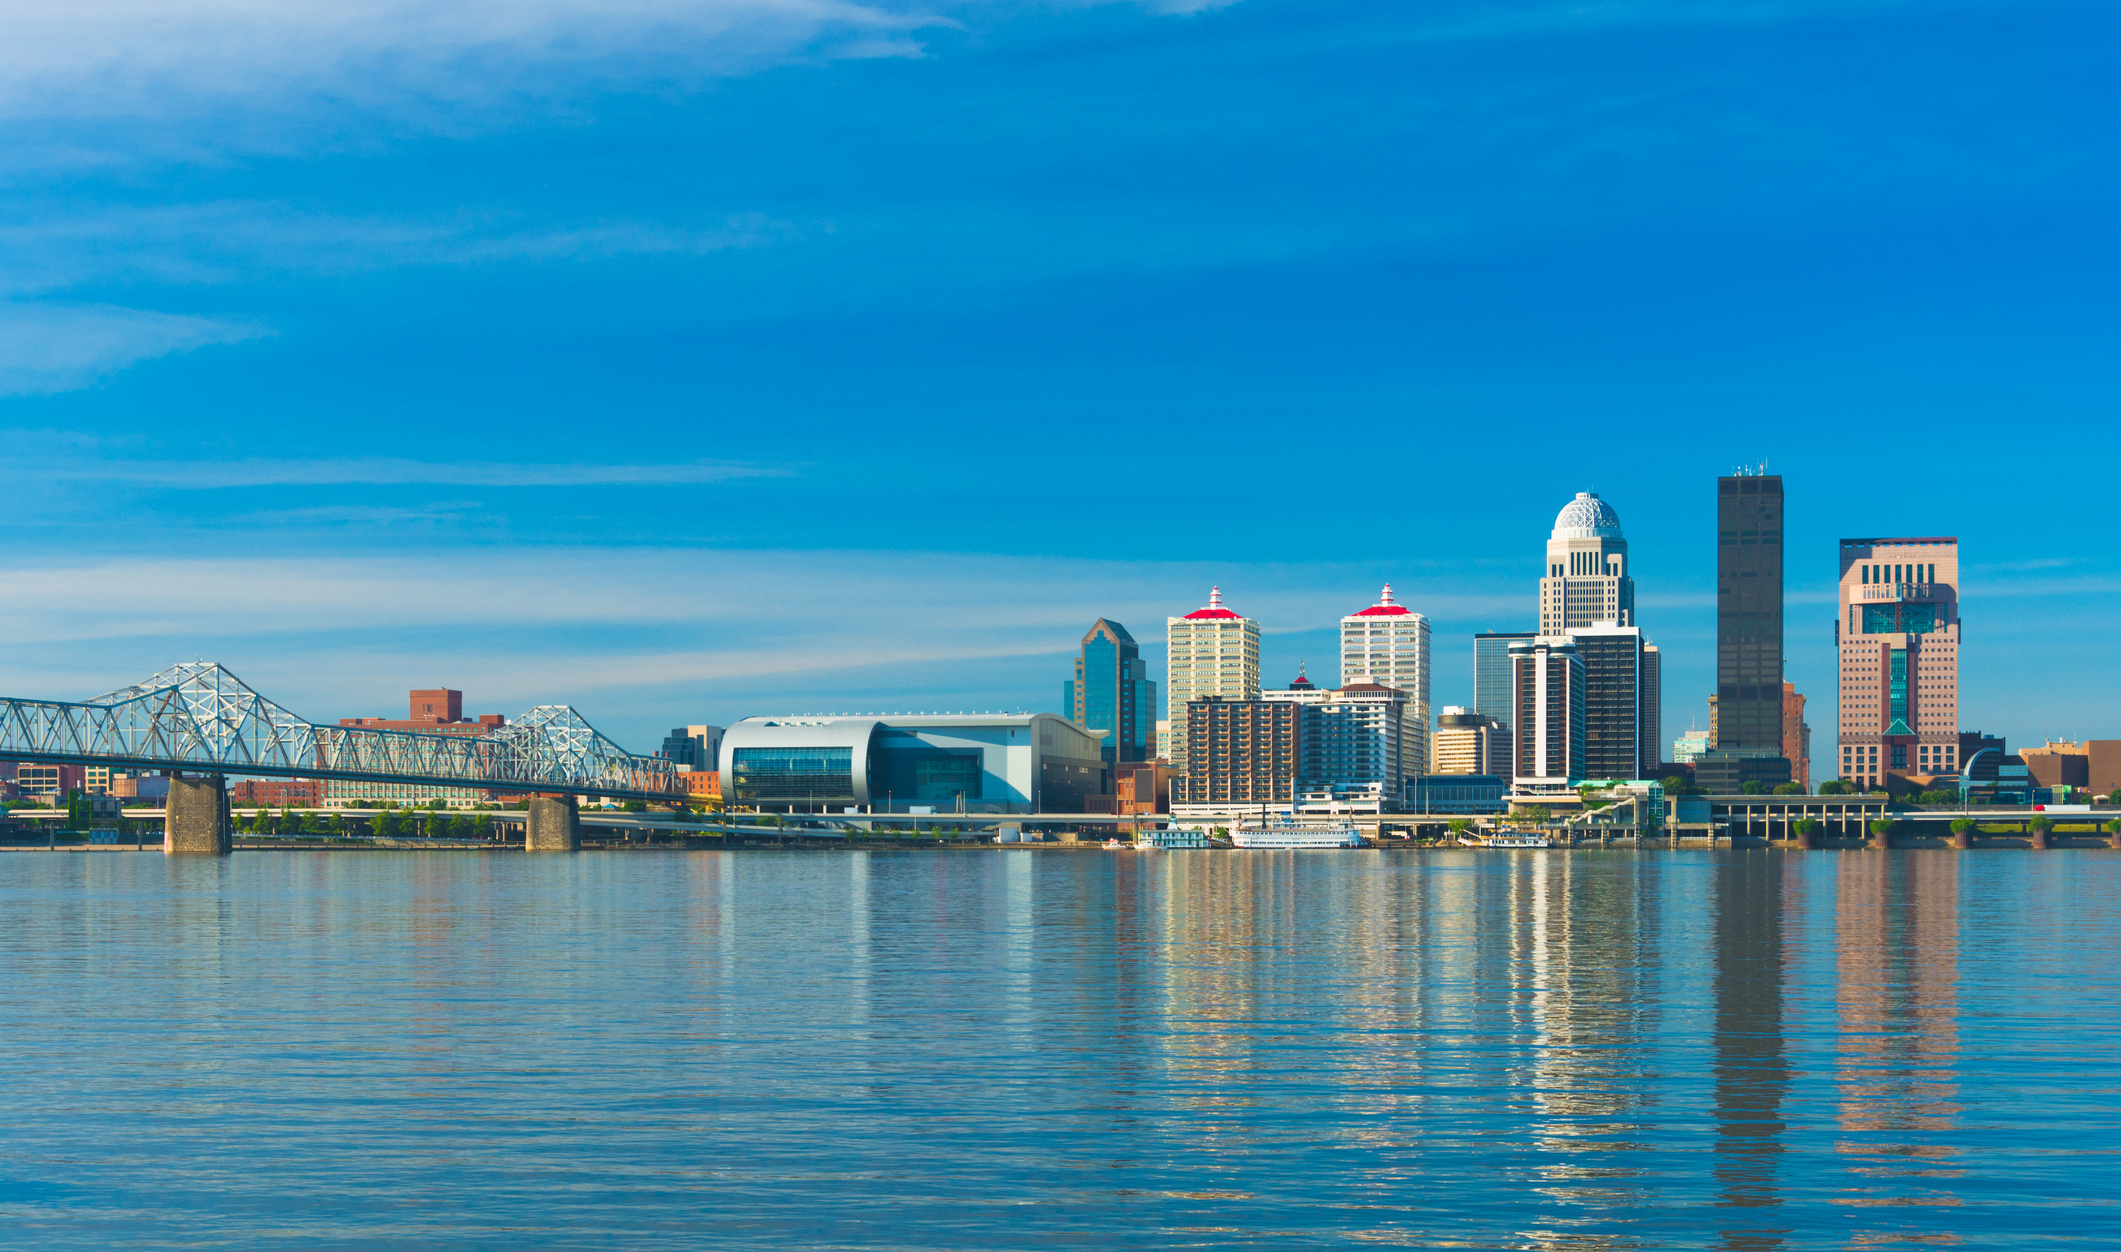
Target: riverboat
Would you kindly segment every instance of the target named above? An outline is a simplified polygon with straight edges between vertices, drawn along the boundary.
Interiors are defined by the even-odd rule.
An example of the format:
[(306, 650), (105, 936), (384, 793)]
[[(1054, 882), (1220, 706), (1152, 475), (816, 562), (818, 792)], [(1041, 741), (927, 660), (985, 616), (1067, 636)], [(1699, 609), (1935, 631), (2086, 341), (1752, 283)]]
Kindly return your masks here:
[(1285, 820), (1238, 825), (1233, 829), (1232, 838), (1235, 847), (1249, 849), (1305, 849), (1363, 847), (1364, 843), (1356, 827), (1346, 823), (1322, 823), (1308, 824)]
[(1545, 849), (1552, 847), (1551, 840), (1537, 833), (1508, 830), (1503, 830), (1486, 835), (1461, 835), (1458, 840), (1462, 846), (1513, 849)]

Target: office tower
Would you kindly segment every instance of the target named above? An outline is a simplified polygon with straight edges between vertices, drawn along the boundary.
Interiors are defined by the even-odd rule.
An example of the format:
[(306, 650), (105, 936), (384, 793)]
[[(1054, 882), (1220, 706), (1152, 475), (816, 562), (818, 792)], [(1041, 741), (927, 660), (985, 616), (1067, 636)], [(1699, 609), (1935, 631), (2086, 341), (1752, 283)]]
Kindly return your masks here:
[(673, 728), (663, 740), (659, 755), (678, 764), (688, 766), (697, 772), (718, 771), (721, 742), (724, 734), (724, 728), (703, 724)]
[(1717, 479), (1718, 571), (1718, 697), (1713, 720), (1717, 748), (1771, 749), (1779, 754), (1782, 746), (1781, 708), (1783, 673), (1783, 486), (1781, 476), (1742, 473)]
[(1396, 810), (1404, 804), (1408, 783), (1422, 772), (1422, 759), (1414, 756), (1407, 732), (1415, 724), (1407, 708), (1408, 697), (1397, 689), (1370, 682), (1356, 682), (1326, 694), (1323, 700), (1303, 703), (1300, 710), (1302, 733), (1297, 772), (1298, 787), (1307, 804), (1321, 802), (1339, 807), (1380, 812)]
[(1075, 666), (1075, 678), (1063, 684), (1063, 712), (1082, 729), (1105, 732), (1102, 757), (1109, 763), (1138, 761), (1150, 758), (1156, 749), (1153, 739), (1156, 710), (1156, 685), (1149, 679), (1136, 642), (1121, 624), (1100, 618), (1083, 637)]
[(1458, 706), (1446, 706), (1439, 713), (1434, 734), (1430, 773), (1436, 775), (1508, 775), (1512, 773), (1509, 730), (1496, 719)]
[(1660, 771), (1656, 768), (1662, 763), (1661, 714), (1661, 653), (1655, 644), (1645, 641), (1642, 655), (1641, 756), (1645, 772), (1637, 777), (1654, 778)]
[(1839, 656), (1838, 776), (1845, 781), (1895, 790), (1888, 779), (1956, 772), (1959, 764), (1958, 701), (1959, 618), (1957, 544), (1954, 537), (1843, 539), (1840, 543), (1840, 584), (1836, 634)]
[(1575, 642), (1565, 637), (1543, 636), (1510, 644), (1515, 714), (1512, 730), (1515, 787), (1519, 792), (1568, 789), (1588, 776), (1584, 771), (1585, 735), (1585, 670)]
[[(1341, 688), (1368, 682), (1400, 691), (1405, 695), (1404, 716), (1406, 724), (1401, 733), (1413, 761), (1426, 762), (1428, 755), (1431, 683), (1430, 623), (1426, 617), (1395, 602), (1390, 584), (1385, 584), (1378, 603), (1341, 618)], [(1419, 764), (1410, 772), (1420, 773)]]
[(1208, 605), (1185, 616), (1167, 618), (1169, 759), (1178, 782), (1190, 779), (1187, 763), (1187, 739), (1190, 729), (1188, 706), (1197, 699), (1213, 696), (1232, 701), (1254, 700), (1260, 694), (1258, 623), (1224, 607), (1218, 587), (1212, 589)]
[(1643, 713), (1645, 692), (1642, 631), (1637, 627), (1603, 623), (1566, 632), (1581, 657), (1585, 683), (1583, 711), (1585, 729), (1584, 776), (1592, 779), (1627, 780), (1646, 778), (1655, 765), (1656, 739), (1646, 737)]
[(1791, 763), (1791, 780), (1801, 785), (1809, 793), (1811, 789), (1809, 765), (1810, 745), (1810, 728), (1805, 719), (1806, 697), (1796, 691), (1793, 683), (1785, 681), (1783, 685), (1782, 705), (1783, 738), (1782, 753)]
[(1599, 622), (1614, 622), (1624, 626), (1635, 624), (1634, 588), (1628, 565), (1627, 548), (1617, 513), (1594, 493), (1580, 493), (1559, 512), (1546, 547), (1546, 572), (1540, 587), (1540, 634), (1552, 637)]
[(1513, 672), (1509, 657), (1509, 646), (1515, 641), (1537, 638), (1537, 633), (1532, 631), (1498, 632), (1478, 632), (1474, 636), (1475, 681), (1474, 703), (1470, 711), (1495, 720), (1505, 729), (1511, 728), (1513, 714)]
[(1708, 731), (1696, 729), (1691, 729), (1672, 743), (1672, 762), (1682, 764), (1691, 763), (1711, 748), (1712, 740)]
[(1184, 775), (1184, 796), (1173, 793), (1174, 812), (1182, 804), (1239, 808), (1254, 806), (1287, 810), (1294, 806), (1297, 762), (1302, 752), (1304, 704), (1255, 698), (1232, 700), (1213, 695), (1190, 700), (1180, 713), (1186, 718), (1187, 766)]

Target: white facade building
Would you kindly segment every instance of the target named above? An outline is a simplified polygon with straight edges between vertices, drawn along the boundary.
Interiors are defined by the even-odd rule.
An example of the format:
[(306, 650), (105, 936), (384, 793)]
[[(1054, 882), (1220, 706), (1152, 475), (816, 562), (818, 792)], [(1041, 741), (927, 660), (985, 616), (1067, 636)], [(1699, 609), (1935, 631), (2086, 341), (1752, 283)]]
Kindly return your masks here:
[(1219, 696), (1232, 701), (1257, 699), (1260, 695), (1260, 634), (1258, 623), (1224, 607), (1218, 587), (1214, 587), (1207, 606), (1185, 616), (1167, 618), (1168, 759), (1178, 778), (1187, 777), (1186, 729), (1188, 724), (1187, 703), (1204, 697)]
[(1581, 492), (1559, 512), (1546, 547), (1545, 575), (1540, 584), (1540, 635), (1555, 637), (1602, 621), (1625, 626), (1636, 625), (1633, 583), (1627, 548), (1617, 513), (1594, 493)]
[(1409, 772), (1420, 773), (1430, 756), (1431, 639), (1429, 619), (1395, 602), (1390, 584), (1385, 584), (1378, 603), (1341, 618), (1341, 682), (1343, 689), (1368, 682), (1404, 693), (1402, 737), (1410, 762), (1420, 762)]

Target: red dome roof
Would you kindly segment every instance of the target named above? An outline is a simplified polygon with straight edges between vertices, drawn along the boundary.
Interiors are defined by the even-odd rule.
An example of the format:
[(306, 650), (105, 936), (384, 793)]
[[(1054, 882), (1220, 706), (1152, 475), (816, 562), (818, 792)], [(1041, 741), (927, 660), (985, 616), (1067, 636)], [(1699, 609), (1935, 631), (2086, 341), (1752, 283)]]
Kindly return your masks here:
[(1222, 607), (1219, 586), (1212, 588), (1209, 605), (1186, 615), (1183, 620), (1214, 619), (1237, 619), (1242, 616)]

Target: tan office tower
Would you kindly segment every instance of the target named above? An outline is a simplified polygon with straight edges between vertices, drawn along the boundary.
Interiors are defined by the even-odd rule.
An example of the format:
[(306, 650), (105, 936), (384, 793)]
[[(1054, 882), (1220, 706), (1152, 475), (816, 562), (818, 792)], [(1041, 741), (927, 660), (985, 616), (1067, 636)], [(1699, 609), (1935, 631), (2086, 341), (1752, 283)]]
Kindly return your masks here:
[(1907, 779), (1955, 773), (1959, 765), (1957, 688), (1959, 642), (1957, 543), (1955, 537), (1843, 539), (1840, 544), (1840, 590), (1836, 633), (1839, 662), (1838, 778), (1861, 786), (1905, 790)]
[(1210, 695), (1237, 702), (1260, 698), (1260, 634), (1258, 623), (1224, 607), (1218, 587), (1212, 589), (1208, 605), (1185, 616), (1167, 618), (1167, 664), (1168, 754), (1176, 785), (1188, 777), (1187, 748), (1190, 702)]
[(1430, 756), (1431, 633), (1428, 618), (1395, 602), (1390, 584), (1384, 586), (1378, 603), (1341, 618), (1341, 686), (1372, 683), (1402, 691), (1406, 698), (1401, 739), (1409, 762), (1418, 773)]
[(1558, 637), (1573, 629), (1607, 621), (1622, 626), (1636, 626), (1634, 591), (1626, 543), (1617, 513), (1594, 493), (1581, 492), (1559, 512), (1546, 547), (1546, 563), (1540, 591), (1540, 635)]
[(1447, 706), (1439, 712), (1433, 742), (1433, 754), (1429, 772), (1436, 775), (1499, 775), (1508, 779), (1514, 773), (1509, 732), (1497, 719), (1456, 706)]

